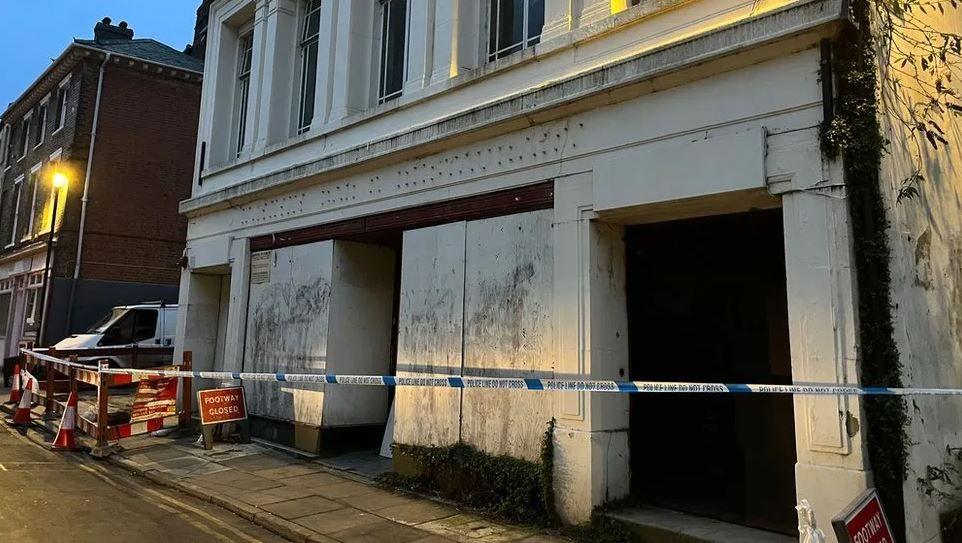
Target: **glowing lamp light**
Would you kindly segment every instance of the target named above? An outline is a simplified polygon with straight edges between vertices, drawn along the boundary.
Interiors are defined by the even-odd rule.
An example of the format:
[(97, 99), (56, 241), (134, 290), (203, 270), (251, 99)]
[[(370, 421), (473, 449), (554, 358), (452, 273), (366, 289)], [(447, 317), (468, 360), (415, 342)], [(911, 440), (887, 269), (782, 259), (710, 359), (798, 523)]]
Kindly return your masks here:
[(62, 172), (54, 172), (52, 179), (52, 183), (53, 187), (58, 189), (66, 187), (68, 183), (68, 179), (66, 175)]

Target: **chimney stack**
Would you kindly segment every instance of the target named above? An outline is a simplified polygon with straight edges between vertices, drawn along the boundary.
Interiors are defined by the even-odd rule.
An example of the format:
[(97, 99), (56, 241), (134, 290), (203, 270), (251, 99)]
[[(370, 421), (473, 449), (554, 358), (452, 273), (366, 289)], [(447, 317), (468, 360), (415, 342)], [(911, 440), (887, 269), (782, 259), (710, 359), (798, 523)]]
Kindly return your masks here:
[(102, 21), (98, 22), (95, 26), (94, 31), (94, 37), (96, 42), (100, 42), (124, 40), (131, 40), (134, 34), (133, 30), (129, 28), (126, 21), (121, 21), (118, 26), (111, 25), (111, 19), (105, 16)]

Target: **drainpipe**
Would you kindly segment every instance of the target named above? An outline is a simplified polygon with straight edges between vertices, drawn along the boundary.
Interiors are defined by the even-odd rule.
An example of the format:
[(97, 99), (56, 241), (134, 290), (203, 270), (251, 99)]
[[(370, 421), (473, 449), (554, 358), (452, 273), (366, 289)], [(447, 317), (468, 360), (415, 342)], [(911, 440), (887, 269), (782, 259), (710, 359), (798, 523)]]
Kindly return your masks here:
[(111, 53), (107, 53), (101, 64), (99, 70), (92, 125), (87, 161), (85, 171), (84, 185), (81, 203), (81, 212), (78, 230), (78, 238), (73, 276), (68, 301), (68, 314), (65, 327), (65, 334), (70, 334), (74, 312), (73, 307), (82, 258), (82, 253), (88, 197), (96, 139), (105, 68), (111, 57)]

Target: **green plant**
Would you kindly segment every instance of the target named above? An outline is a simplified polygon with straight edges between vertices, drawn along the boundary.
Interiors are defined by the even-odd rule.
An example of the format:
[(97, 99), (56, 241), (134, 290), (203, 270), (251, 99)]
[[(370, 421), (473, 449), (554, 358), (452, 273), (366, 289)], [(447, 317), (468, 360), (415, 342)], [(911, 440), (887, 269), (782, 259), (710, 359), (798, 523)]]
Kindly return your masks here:
[(463, 503), (484, 513), (511, 522), (544, 526), (555, 526), (558, 522), (554, 506), (553, 469), (553, 438), (554, 420), (551, 420), (542, 440), (541, 462), (537, 463), (505, 455), (494, 456), (462, 443), (441, 447), (416, 446), (399, 444), (393, 445), (394, 454), (411, 460), (416, 466), (417, 474), (412, 476), (388, 474), (378, 479), (382, 484), (433, 494)]

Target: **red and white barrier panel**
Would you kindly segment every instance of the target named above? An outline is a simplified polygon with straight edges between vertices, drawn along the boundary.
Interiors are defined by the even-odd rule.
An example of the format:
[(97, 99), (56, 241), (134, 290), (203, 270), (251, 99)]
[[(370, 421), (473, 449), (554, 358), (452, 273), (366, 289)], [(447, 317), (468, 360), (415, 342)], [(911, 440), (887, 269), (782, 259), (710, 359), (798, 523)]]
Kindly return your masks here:
[(76, 422), (79, 429), (83, 432), (89, 436), (97, 436), (97, 427), (96, 423), (87, 419), (83, 417), (78, 414)]
[[(168, 378), (163, 375), (150, 373), (136, 373), (134, 374), (113, 374), (109, 375), (109, 386), (116, 386), (127, 385), (137, 383), (144, 381), (155, 381)], [(178, 370), (178, 366), (172, 366), (168, 368), (163, 368), (166, 370)]]
[(109, 427), (107, 429), (108, 439), (118, 439), (145, 434), (167, 428), (173, 428), (178, 426), (180, 421), (180, 414), (175, 414), (156, 418)]

